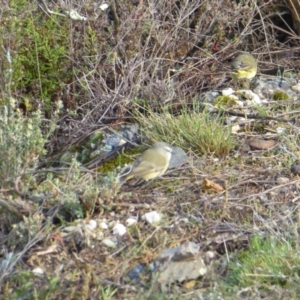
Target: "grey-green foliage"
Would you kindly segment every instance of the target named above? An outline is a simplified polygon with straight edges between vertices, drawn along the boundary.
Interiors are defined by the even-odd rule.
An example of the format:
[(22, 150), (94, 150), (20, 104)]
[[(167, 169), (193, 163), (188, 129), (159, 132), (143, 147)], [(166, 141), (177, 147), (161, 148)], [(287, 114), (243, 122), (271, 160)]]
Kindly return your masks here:
[(35, 165), (40, 155), (44, 154), (45, 151), (44, 146), (46, 139), (43, 135), (40, 128), (41, 122), (41, 114), (39, 110), (33, 113), (31, 117), (24, 117), (19, 110), (13, 110), (7, 106), (0, 107), (0, 184), (2, 187), (6, 183), (13, 180), (17, 176), (24, 172)]

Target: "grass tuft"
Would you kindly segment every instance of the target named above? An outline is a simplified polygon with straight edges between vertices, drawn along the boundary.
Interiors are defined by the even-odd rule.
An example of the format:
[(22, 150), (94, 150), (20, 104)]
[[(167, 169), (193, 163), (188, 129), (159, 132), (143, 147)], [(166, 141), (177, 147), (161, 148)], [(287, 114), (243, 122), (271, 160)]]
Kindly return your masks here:
[(231, 134), (231, 130), (230, 126), (225, 125), (224, 118), (220, 115), (213, 115), (207, 111), (197, 112), (200, 110), (189, 111), (187, 107), (185, 107), (179, 116), (175, 116), (166, 110), (161, 113), (157, 113), (150, 110), (148, 112), (147, 118), (141, 114), (138, 115), (138, 120), (144, 129), (143, 129), (146, 136), (155, 141), (163, 140), (171, 144), (181, 147), (186, 150), (192, 150), (201, 155), (214, 155), (218, 157), (226, 156), (235, 146), (235, 141)]

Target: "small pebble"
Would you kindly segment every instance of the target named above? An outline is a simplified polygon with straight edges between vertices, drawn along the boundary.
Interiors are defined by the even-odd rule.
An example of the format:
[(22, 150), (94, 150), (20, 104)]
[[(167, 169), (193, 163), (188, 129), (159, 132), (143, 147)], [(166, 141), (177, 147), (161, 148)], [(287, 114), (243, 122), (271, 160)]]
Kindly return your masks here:
[(106, 3), (104, 3), (100, 5), (99, 8), (103, 11), (104, 11), (110, 6)]
[(85, 226), (84, 224), (84, 228), (85, 228), (91, 231), (95, 230), (97, 227), (97, 222), (94, 220), (89, 220), (89, 221)]
[(118, 243), (117, 242), (117, 241), (110, 238), (106, 238), (102, 240), (102, 243), (108, 247), (112, 248), (116, 248)]
[(99, 227), (102, 229), (108, 229), (108, 226), (106, 222), (102, 221), (99, 223)]
[(43, 275), (44, 274), (44, 270), (42, 268), (38, 267), (37, 267), (33, 269), (32, 272), (33, 273), (37, 275)]
[(225, 89), (221, 91), (222, 95), (224, 96), (228, 96), (233, 94), (234, 92), (235, 91), (231, 88), (227, 88), (229, 89)]
[(116, 224), (113, 228), (113, 234), (116, 235), (121, 236), (125, 235), (127, 230), (126, 231), (126, 227), (123, 224), (120, 223)]
[(290, 181), (289, 178), (285, 177), (279, 177), (276, 179), (276, 183), (279, 184), (284, 184), (289, 182)]
[(137, 223), (137, 218), (135, 217), (131, 217), (126, 220), (126, 224), (127, 226), (131, 226)]
[(151, 211), (153, 212), (149, 212), (143, 215), (142, 219), (145, 220), (146, 220), (147, 223), (152, 224), (159, 222), (161, 220), (161, 216), (155, 211)]

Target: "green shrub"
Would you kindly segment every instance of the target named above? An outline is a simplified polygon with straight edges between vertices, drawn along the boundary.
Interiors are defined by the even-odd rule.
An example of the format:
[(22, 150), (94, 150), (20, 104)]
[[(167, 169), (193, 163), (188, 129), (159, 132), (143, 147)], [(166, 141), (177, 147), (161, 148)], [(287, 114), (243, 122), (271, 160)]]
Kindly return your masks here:
[[(41, 99), (48, 113), (52, 107), (53, 98), (58, 91), (71, 75), (68, 66), (69, 42), (67, 38), (69, 29), (68, 25), (69, 19), (52, 14), (48, 16), (35, 5), (27, 1), (19, 0), (15, 0), (10, 3), (11, 10), (5, 10), (0, 21), (0, 54), (2, 74), (0, 80), (5, 84), (0, 86), (3, 90), (8, 86), (18, 99), (27, 98), (27, 101), (22, 100), (27, 109), (36, 108), (37, 100), (28, 103), (28, 99)], [(10, 41), (9, 47), (7, 41)]]
[(24, 117), (19, 110), (14, 111), (6, 106), (0, 107), (0, 181), (2, 187), (19, 175), (31, 168), (35, 166), (38, 160), (39, 156), (45, 153), (44, 145), (47, 139), (42, 133), (40, 128), (42, 120), (40, 110), (33, 113), (31, 117)]

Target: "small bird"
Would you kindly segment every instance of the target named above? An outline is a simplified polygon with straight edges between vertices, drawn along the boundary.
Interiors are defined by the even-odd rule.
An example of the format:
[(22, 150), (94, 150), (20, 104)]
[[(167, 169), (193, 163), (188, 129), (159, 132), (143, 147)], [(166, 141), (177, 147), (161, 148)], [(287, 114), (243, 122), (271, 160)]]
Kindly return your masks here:
[(251, 53), (241, 51), (236, 53), (234, 60), (233, 60), (231, 65), (232, 69), (232, 76), (234, 79), (238, 81), (246, 79), (246, 80), (250, 80), (255, 77), (255, 76), (257, 72), (257, 64), (255, 59)]
[(146, 181), (153, 179), (164, 174), (168, 168), (172, 153), (172, 149), (171, 146), (164, 142), (155, 142), (150, 148), (146, 150), (135, 160), (130, 169), (126, 168), (119, 176), (119, 181), (123, 182), (133, 177), (137, 177), (145, 180)]

